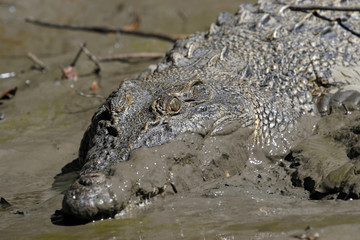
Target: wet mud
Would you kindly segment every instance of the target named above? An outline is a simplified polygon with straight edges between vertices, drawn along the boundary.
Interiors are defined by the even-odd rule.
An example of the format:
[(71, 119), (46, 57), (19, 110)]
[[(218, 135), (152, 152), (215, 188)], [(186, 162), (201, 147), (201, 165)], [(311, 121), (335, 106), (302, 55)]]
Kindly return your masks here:
[[(131, 63), (103, 63), (100, 76), (93, 75), (94, 64), (82, 56), (77, 66), (79, 76), (77, 81), (62, 80), (59, 65), (65, 66), (71, 62), (81, 42), (87, 42), (87, 47), (97, 56), (106, 56), (118, 53), (139, 51), (166, 52), (172, 44), (157, 40), (114, 35), (103, 35), (42, 28), (24, 23), (25, 16), (56, 22), (109, 26), (122, 26), (132, 23), (135, 8), (143, 19), (139, 29), (169, 33), (189, 33), (206, 30), (220, 11), (235, 12), (239, 1), (220, 2), (216, 1), (172, 1), (130, 1), (91, 3), (87, 1), (60, 1), (46, 2), (33, 0), (28, 1), (0, 1), (0, 73), (15, 73), (15, 77), (0, 79), (0, 92), (17, 86), (18, 90), (14, 98), (1, 101), (0, 112), (4, 114), (4, 119), (0, 121), (0, 194), (1, 198), (0, 217), (0, 237), (6, 239), (207, 239), (353, 239), (360, 234), (360, 206), (358, 201), (360, 188), (358, 183), (360, 147), (358, 143), (360, 124), (360, 113), (355, 111), (347, 115), (341, 111), (320, 119), (318, 123), (306, 123), (306, 128), (314, 129), (286, 153), (267, 154), (267, 149), (252, 149), (249, 145), (250, 132), (241, 128), (226, 135), (206, 138), (198, 135), (187, 134), (180, 136), (173, 142), (152, 148), (141, 148), (131, 152), (130, 161), (114, 166), (115, 176), (113, 184), (124, 188), (136, 186), (133, 190), (151, 194), (154, 189), (166, 186), (161, 194), (134, 208), (129, 205), (113, 219), (74, 226), (64, 226), (53, 224), (50, 217), (61, 207), (64, 192), (77, 177), (76, 172), (59, 175), (63, 167), (77, 157), (80, 141), (94, 111), (121, 82), (150, 65), (150, 61)], [(39, 72), (26, 57), (27, 52), (33, 52), (44, 61), (48, 68), (47, 72)], [(94, 94), (89, 89), (94, 79), (98, 84), (97, 97), (83, 97), (79, 92), (89, 95)], [(125, 181), (128, 179), (139, 179), (141, 184)], [(134, 197), (133, 202), (138, 203), (142, 200)]]
[(359, 157), (360, 153), (359, 151), (360, 117), (358, 113), (354, 112), (348, 116), (344, 117), (345, 112), (335, 113), (330, 116), (322, 118), (318, 124), (314, 135), (306, 139), (292, 149), (290, 154), (284, 158), (291, 163), (290, 168), (294, 169), (292, 176), (293, 185), (303, 187), (310, 192), (311, 199), (342, 199), (346, 200), (351, 199), (359, 199), (360, 195), (359, 176)]

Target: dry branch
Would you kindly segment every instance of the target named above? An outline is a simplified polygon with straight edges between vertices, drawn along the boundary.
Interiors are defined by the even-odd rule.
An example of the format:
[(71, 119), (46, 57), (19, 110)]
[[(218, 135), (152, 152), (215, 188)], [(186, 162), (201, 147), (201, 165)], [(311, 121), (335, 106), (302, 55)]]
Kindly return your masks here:
[(289, 9), (296, 11), (300, 11), (315, 10), (319, 10), (336, 11), (360, 11), (360, 7), (346, 7), (328, 6), (310, 5), (306, 6), (306, 5), (303, 6), (291, 5), (290, 4)]
[(294, 11), (304, 11), (311, 10), (314, 16), (327, 21), (330, 22), (335, 22), (339, 24), (343, 29), (358, 37), (360, 37), (360, 33), (357, 32), (353, 30), (348, 26), (343, 23), (347, 21), (347, 19), (345, 18), (329, 18), (322, 15), (317, 11), (323, 10), (334, 11), (360, 11), (360, 7), (346, 7), (326, 6), (320, 6), (314, 5), (302, 6), (290, 5), (289, 8), (290, 9)]
[(88, 56), (89, 60), (91, 60), (96, 66), (95, 71), (94, 69), (94, 73), (98, 74), (99, 72), (100, 74), (101, 68), (98, 60), (86, 47), (86, 43), (84, 43), (80, 45), (80, 47), (82, 51), (83, 52)]
[(46, 71), (47, 69), (46, 65), (34, 54), (30, 52), (28, 52), (27, 55), (28, 58), (32, 61), (39, 66), (39, 70), (42, 71)]
[(163, 53), (154, 53), (144, 52), (140, 52), (138, 53), (127, 53), (119, 54), (112, 56), (100, 57), (99, 56), (98, 61), (102, 62), (115, 61), (124, 61), (132, 59), (156, 59), (165, 57), (165, 54)]
[(118, 33), (131, 35), (149, 38), (155, 38), (171, 42), (175, 42), (178, 38), (177, 36), (173, 36), (165, 34), (157, 33), (152, 33), (146, 32), (130, 29), (131, 30), (124, 28), (114, 28), (95, 26), (84, 26), (74, 25), (60, 24), (47, 22), (34, 19), (30, 18), (26, 18), (25, 20), (28, 24), (29, 23), (45, 27), (55, 28), (60, 29), (64, 29), (81, 31), (85, 31), (99, 33), (103, 34), (114, 33)]

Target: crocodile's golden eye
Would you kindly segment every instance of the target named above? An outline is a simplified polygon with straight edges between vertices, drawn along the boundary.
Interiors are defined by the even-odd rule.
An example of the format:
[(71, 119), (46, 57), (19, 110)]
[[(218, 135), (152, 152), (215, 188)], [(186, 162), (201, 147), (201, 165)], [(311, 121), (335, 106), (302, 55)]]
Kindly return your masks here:
[(167, 110), (173, 112), (177, 112), (179, 111), (181, 107), (181, 103), (179, 99), (177, 97), (173, 97), (170, 101), (167, 107)]

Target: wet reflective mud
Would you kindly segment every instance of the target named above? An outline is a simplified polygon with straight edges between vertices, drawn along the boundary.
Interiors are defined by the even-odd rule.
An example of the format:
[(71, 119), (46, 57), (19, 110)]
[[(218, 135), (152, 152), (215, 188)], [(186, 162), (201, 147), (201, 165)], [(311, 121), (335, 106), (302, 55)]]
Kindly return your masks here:
[[(1, 101), (0, 110), (4, 118), (0, 123), (0, 194), (2, 198), (0, 212), (0, 237), (6, 239), (206, 239), (302, 239), (317, 239), (353, 239), (360, 234), (360, 206), (358, 200), (349, 200), (359, 198), (357, 180), (359, 151), (357, 142), (360, 114), (355, 112), (349, 115), (339, 113), (322, 119), (314, 128), (313, 134), (295, 146), (289, 155), (268, 156), (258, 149), (250, 162), (246, 143), (236, 138), (237, 134), (194, 142), (202, 146), (185, 145), (199, 136), (182, 136), (177, 141), (151, 149), (141, 148), (134, 151), (129, 159), (137, 164), (126, 163), (116, 170), (131, 178), (135, 174), (140, 174), (145, 182), (161, 181), (168, 178), (155, 165), (145, 169), (138, 168), (148, 161), (163, 167), (178, 161), (172, 168), (172, 173), (178, 177), (176, 187), (182, 192), (168, 197), (158, 196), (142, 207), (124, 210), (113, 219), (74, 226), (64, 226), (53, 224), (50, 218), (56, 210), (61, 208), (62, 193), (76, 179), (76, 173), (59, 174), (64, 166), (76, 158), (81, 138), (95, 110), (122, 81), (148, 66), (152, 62), (121, 63), (117, 62), (102, 64), (100, 76), (92, 74), (95, 65), (83, 55), (77, 65), (78, 81), (61, 80), (60, 65), (65, 66), (71, 63), (82, 42), (87, 42), (87, 47), (97, 56), (106, 56), (126, 52), (165, 52), (171, 47), (171, 43), (152, 39), (144, 39), (120, 35), (104, 35), (43, 28), (24, 23), (25, 16), (55, 22), (110, 26), (116, 27), (131, 24), (135, 8), (140, 13), (141, 21), (140, 29), (168, 33), (188, 33), (206, 30), (220, 11), (235, 11), (239, 3), (235, 1), (220, 2), (216, 1), (179, 1), (175, 2), (159, 1), (106, 1), (91, 4), (87, 1), (68, 1), (48, 2), (32, 0), (28, 1), (0, 1), (0, 73), (16, 73), (12, 78), (0, 79), (0, 92), (19, 87), (14, 98)], [(26, 57), (27, 51), (35, 54), (48, 66), (46, 73), (33, 69), (34, 64)], [(190, 178), (182, 178), (183, 167), (188, 165), (190, 170), (196, 170)], [(308, 200), (322, 194), (330, 188), (329, 200)], [(99, 88), (95, 93), (90, 90), (92, 81), (97, 82)], [(334, 186), (340, 177), (343, 181), (343, 186)], [(323, 165), (311, 165), (320, 158)], [(113, 179), (121, 186), (125, 179)], [(235, 155), (244, 161), (235, 161)], [(180, 149), (179, 141), (185, 144)], [(207, 154), (206, 159), (200, 154)]]

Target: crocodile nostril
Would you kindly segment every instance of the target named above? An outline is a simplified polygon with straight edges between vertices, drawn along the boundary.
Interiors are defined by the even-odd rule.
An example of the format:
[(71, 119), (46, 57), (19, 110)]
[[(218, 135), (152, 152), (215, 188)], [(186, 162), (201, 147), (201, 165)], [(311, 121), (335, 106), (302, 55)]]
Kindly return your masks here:
[(107, 126), (107, 130), (109, 134), (115, 137), (119, 136), (120, 135), (119, 132), (120, 130), (113, 126)]
[(103, 106), (94, 116), (93, 119), (93, 121), (97, 121), (98, 122), (102, 120), (111, 120), (111, 115), (108, 109)]
[(104, 182), (105, 182), (106, 178), (104, 174), (98, 173), (89, 173), (91, 174), (82, 175), (78, 180), (81, 185), (86, 186), (91, 186), (96, 184), (100, 184)]

